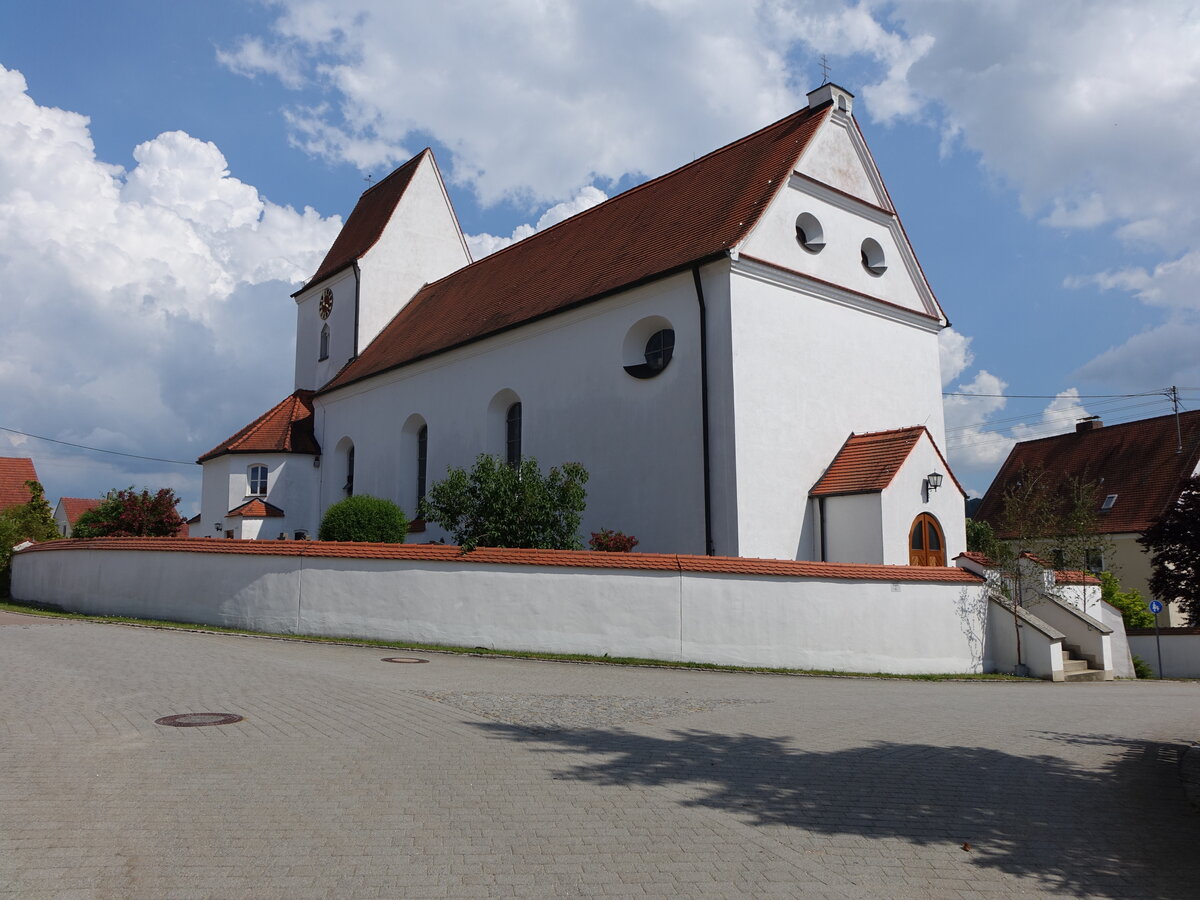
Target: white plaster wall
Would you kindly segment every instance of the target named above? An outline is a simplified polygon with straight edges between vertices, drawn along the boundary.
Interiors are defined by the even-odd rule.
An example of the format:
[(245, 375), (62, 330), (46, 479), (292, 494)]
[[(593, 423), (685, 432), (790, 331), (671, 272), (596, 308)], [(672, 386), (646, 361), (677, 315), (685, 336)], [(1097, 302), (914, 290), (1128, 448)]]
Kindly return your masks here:
[(978, 639), (959, 612), (983, 586), (944, 583), (891, 583), (714, 575), (665, 571), (584, 569), (392, 560), (374, 560), (175, 551), (70, 549), (15, 554), (12, 595), (23, 601), (51, 603), (80, 612), (139, 616), (292, 633), (419, 641), (467, 646), (618, 655), (731, 664), (915, 673), (980, 671)]
[[(411, 487), (416, 471), (415, 442), (404, 442), (401, 429), (412, 414), (420, 414), (428, 425), (428, 484), (444, 477), (447, 466), (470, 466), (479, 452), (499, 452), (503, 446), (503, 418), (489, 418), (488, 408), (498, 391), (510, 391), (522, 402), (524, 455), (536, 457), (543, 469), (569, 461), (580, 461), (590, 473), (582, 537), (605, 526), (638, 536), (646, 552), (704, 552), (703, 490), (698, 309), (690, 271), (395, 371), (317, 398), (317, 438), (326, 451), (321, 471), (321, 509), (342, 498), (345, 472), (337, 447), (347, 437), (355, 446), (355, 492), (385, 497), (400, 503), (411, 518)], [(623, 369), (622, 348), (628, 330), (647, 316), (663, 316), (675, 329), (674, 359), (658, 377), (644, 380), (629, 376)], [(423, 539), (435, 540), (442, 535), (432, 524)]]
[(285, 517), (266, 520), (263, 535), (273, 539), (281, 530), (290, 534), (301, 528), (314, 536), (319, 522), (317, 500), (318, 496), (319, 470), (313, 468), (313, 457), (308, 455), (274, 453), (270, 454), (226, 454), (203, 463), (202, 501), (201, 522), (196, 530), (196, 536), (223, 536), (213, 526), (221, 521), (224, 529), (232, 529), (243, 537), (258, 537), (258, 526), (252, 528), (253, 534), (237, 522), (238, 517), (227, 519), (226, 512), (254, 498), (248, 494), (248, 472), (251, 465), (259, 464), (268, 466), (268, 494), (263, 499), (285, 511)]
[(53, 515), (53, 518), (59, 534), (68, 537), (70, 536), (70, 524), (64, 507), (61, 500), (56, 505)]
[[(1183, 635), (1160, 635), (1162, 659), (1161, 676), (1167, 678), (1200, 678), (1200, 634), (1185, 634)], [(1131, 652), (1149, 665), (1157, 676), (1159, 672), (1159, 659), (1155, 636), (1151, 635), (1128, 635), (1128, 641)]]
[[(881, 503), (879, 492), (824, 497), (825, 561), (851, 563), (884, 564), (886, 553), (883, 538)], [(816, 551), (811, 558), (820, 559), (819, 533), (818, 532)]]
[[(883, 556), (880, 562), (886, 564), (905, 565), (909, 564), (909, 540), (912, 523), (920, 513), (929, 513), (938, 520), (944, 534), (946, 566), (953, 565), (953, 559), (966, 549), (964, 497), (952, 480), (946, 466), (927, 436), (922, 436), (888, 487), (882, 492)], [(935, 471), (945, 475), (942, 485), (937, 491), (927, 492), (924, 485), (927, 475)]]
[[(315, 390), (332, 379), (356, 352), (355, 331), (356, 276), (352, 266), (335, 275), (311, 284), (295, 298), (297, 307), (295, 361), (295, 389)], [(333, 308), (327, 321), (319, 317), (319, 301), (326, 287), (332, 290), (334, 301)], [(330, 328), (329, 357), (323, 361), (319, 359), (321, 328), (327, 322)]]
[(1031, 613), (1065, 635), (1064, 644), (1078, 648), (1081, 655), (1091, 657), (1095, 662), (1095, 668), (1100, 668), (1108, 671), (1108, 677), (1112, 677), (1113, 662), (1111, 644), (1109, 636), (1081, 617), (1078, 609), (1072, 604), (1065, 601), (1057, 603), (1046, 597), (1027, 605)]
[(811, 177), (851, 194), (866, 202), (885, 207), (889, 205), (887, 199), (876, 190), (867, 174), (867, 167), (874, 165), (868, 160), (864, 159), (856, 145), (858, 136), (853, 134), (853, 125), (849, 116), (835, 112), (828, 119), (806, 149), (798, 169)]
[(808, 493), (852, 431), (862, 433), (925, 423), (939, 444), (944, 437), (936, 323), (914, 324), (844, 306), (818, 294), (764, 280), (735, 270), (731, 288), (733, 367), (740, 556), (813, 559), (814, 535)]
[[(1012, 612), (996, 602), (988, 602), (987, 648), (985, 659), (986, 670), (1013, 673), (1018, 660), (1017, 641)], [(1027, 623), (1019, 625), (1021, 633), (1021, 645), (1020, 660), (1029, 668), (1029, 672), (1033, 677), (1055, 681), (1063, 681), (1062, 641), (1049, 637)]]
[(1136, 674), (1133, 668), (1130, 649), (1121, 612), (1115, 607), (1103, 601), (1099, 601), (1097, 618), (1113, 630), (1110, 636), (1110, 643), (1113, 666), (1113, 673), (1115, 678), (1135, 678)]
[(419, 164), (377, 243), (364, 254), (360, 261), (361, 274), (358, 348), (361, 353), (424, 284), (433, 282), (470, 262), (470, 256), (431, 155), (426, 155)]

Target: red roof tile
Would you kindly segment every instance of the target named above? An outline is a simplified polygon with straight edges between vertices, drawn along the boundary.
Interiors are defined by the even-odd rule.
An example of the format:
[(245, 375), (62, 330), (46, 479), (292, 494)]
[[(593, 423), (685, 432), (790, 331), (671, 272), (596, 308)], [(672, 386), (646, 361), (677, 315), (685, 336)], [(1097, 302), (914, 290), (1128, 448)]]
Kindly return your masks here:
[(1042, 470), (1049, 474), (1048, 489), (1065, 492), (1069, 476), (1097, 482), (1099, 498), (1115, 494), (1117, 498), (1109, 511), (1099, 513), (1099, 528), (1102, 533), (1139, 533), (1145, 531), (1178, 497), (1184, 481), (1200, 464), (1200, 409), (1179, 413), (1183, 451), (1177, 455), (1176, 416), (1168, 415), (1034, 440), (1016, 444), (990, 486), (973, 518), (991, 523), (999, 538), (1013, 537), (1002, 529), (1005, 492), (1020, 479), (1024, 470)]
[[(929, 433), (923, 425), (891, 430), (850, 435), (826, 471), (810, 491), (811, 496), (823, 496), (878, 492), (887, 488), (922, 436)], [(954, 484), (962, 489), (935, 443), (934, 448)]]
[(27, 503), (31, 498), (31, 494), (25, 482), (30, 480), (37, 481), (38, 477), (31, 458), (0, 458), (0, 510)]
[(457, 546), (437, 544), (393, 544), (342, 542), (251, 540), (232, 540), (197, 538), (99, 538), (38, 545), (22, 552), (41, 552), (56, 549), (97, 550), (168, 551), (261, 555), (404, 560), (472, 564), (547, 566), (570, 568), (631, 569), (728, 574), (741, 574), (820, 579), (900, 582), (941, 582), (978, 584), (982, 579), (965, 570), (952, 567), (924, 567), (807, 562), (786, 560), (659, 554), (493, 548), (481, 548), (464, 555)]
[(226, 517), (269, 518), (267, 517), (284, 517), (285, 513), (282, 509), (259, 498), (250, 500), (227, 512)]
[(1073, 584), (1096, 585), (1101, 584), (1100, 579), (1088, 572), (1076, 570), (1059, 570), (1055, 572), (1055, 584)]
[(321, 449), (314, 436), (313, 419), (312, 391), (297, 390), (270, 410), (198, 459), (200, 463), (227, 453), (276, 453), (280, 452), (318, 455)]
[(414, 361), (590, 301), (717, 256), (740, 243), (788, 179), (797, 160), (832, 108), (829, 103), (815, 110), (807, 108), (663, 176), (640, 185), (455, 272), (419, 291), (368, 347), (321, 390), (331, 390)]
[(427, 148), (363, 193), (313, 277), (300, 291), (344, 269), (362, 257), (379, 239), (398, 203), (408, 186), (422, 159), (432, 152)]
[(69, 524), (73, 528), (79, 517), (85, 512), (98, 506), (103, 502), (102, 499), (62, 497), (59, 501)]

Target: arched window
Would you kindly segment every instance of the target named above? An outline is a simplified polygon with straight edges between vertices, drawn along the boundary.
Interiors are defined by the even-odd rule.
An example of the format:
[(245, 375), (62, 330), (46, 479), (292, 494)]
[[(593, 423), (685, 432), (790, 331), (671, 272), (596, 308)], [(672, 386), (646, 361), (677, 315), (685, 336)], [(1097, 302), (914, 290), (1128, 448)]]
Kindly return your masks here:
[(248, 470), (248, 495), (263, 496), (267, 495), (268, 475), (268, 470), (266, 465), (251, 465)]
[(422, 425), (417, 434), (417, 485), (416, 498), (418, 504), (425, 496), (426, 490), (427, 470), (428, 435), (428, 425)]
[(506, 461), (511, 467), (520, 464), (521, 454), (522, 430), (522, 405), (519, 401), (509, 406), (506, 416), (506, 441), (505, 445)]
[(921, 512), (915, 519), (910, 529), (909, 544), (910, 565), (919, 566), (946, 566), (944, 538), (939, 522), (930, 514)]
[(326, 360), (329, 356), (330, 330), (328, 324), (322, 326), (320, 334), (319, 360)]
[(343, 487), (344, 492), (348, 496), (352, 496), (354, 492), (355, 452), (355, 448), (351, 445), (346, 452), (346, 481)]

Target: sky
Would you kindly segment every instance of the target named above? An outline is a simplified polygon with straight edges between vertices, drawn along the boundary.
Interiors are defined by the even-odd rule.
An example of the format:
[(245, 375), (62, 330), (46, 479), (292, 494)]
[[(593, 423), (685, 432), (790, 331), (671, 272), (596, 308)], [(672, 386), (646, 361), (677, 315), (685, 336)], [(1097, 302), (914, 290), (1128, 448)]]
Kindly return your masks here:
[(315, 269), (363, 189), (428, 145), (433, 148), (474, 255), (484, 255), (804, 107), (827, 62), (831, 79), (856, 94), (855, 112), (933, 290), (953, 325), (940, 336), (949, 462), (970, 494), (981, 495), (1014, 442), (1072, 430), (1079, 417), (1098, 414), (1108, 424), (1171, 412), (1165, 389), (1178, 385), (1183, 408), (1200, 408), (1200, 159), (1199, 154), (1200, 10), (1188, 2), (1103, 0), (908, 0), (850, 3), (767, 0), (500, 0), (436, 4), (382, 0), (111, 0), (104, 3), (0, 3), (0, 454), (33, 457), (48, 496), (95, 497), (117, 487), (173, 487), (186, 514), (198, 512), (201, 473), (194, 460), (291, 392), (295, 312), (290, 295)]

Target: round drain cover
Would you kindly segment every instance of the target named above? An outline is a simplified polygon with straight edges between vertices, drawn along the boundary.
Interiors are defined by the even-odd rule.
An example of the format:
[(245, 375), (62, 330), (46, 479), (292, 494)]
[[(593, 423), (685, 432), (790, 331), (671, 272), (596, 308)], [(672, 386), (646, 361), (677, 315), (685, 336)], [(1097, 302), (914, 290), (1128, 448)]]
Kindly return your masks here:
[(155, 724), (176, 727), (195, 727), (231, 724), (242, 721), (243, 717), (239, 715), (227, 713), (206, 713), (191, 713), (166, 716), (155, 720)]
[(380, 661), (391, 663), (414, 664), (428, 663), (427, 659), (408, 657), (392, 657), (388, 658), (384, 658)]

